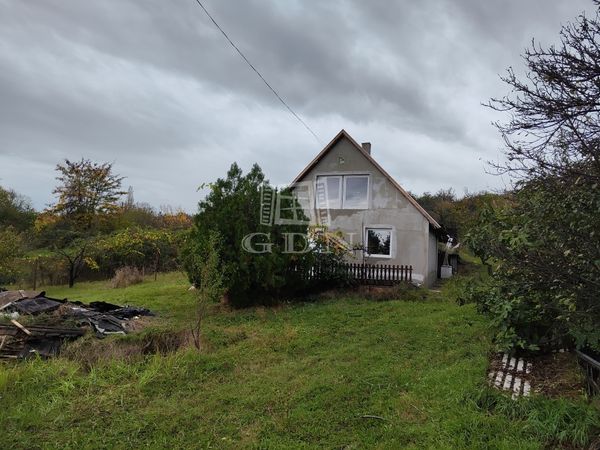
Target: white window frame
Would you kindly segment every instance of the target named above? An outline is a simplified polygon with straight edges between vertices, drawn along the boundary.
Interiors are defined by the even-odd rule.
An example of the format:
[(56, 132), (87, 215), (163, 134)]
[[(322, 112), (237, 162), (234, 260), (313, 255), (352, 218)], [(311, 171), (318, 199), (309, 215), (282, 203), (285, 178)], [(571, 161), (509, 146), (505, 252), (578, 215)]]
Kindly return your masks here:
[[(369, 204), (370, 182), (370, 176), (363, 174), (358, 175), (351, 174), (353, 175), (345, 175), (343, 178), (343, 188), (342, 209), (368, 209)], [(354, 207), (347, 207), (346, 204), (347, 201), (346, 198), (347, 189), (346, 189), (348, 178), (367, 178), (367, 186), (366, 197), (364, 201), (364, 206)]]
[[(319, 204), (317, 185), (322, 181), (319, 179), (332, 178), (337, 178), (339, 181), (339, 190), (338, 205), (337, 207), (333, 207), (328, 204), (325, 209), (369, 209), (370, 201), (371, 182), (370, 184), (371, 174), (360, 172), (358, 173), (325, 173), (316, 175), (315, 180), (315, 205), (316, 209), (324, 209), (322, 205)], [(346, 180), (349, 178), (357, 178), (360, 177), (367, 177), (367, 191), (364, 206), (358, 207), (348, 207), (345, 205), (346, 193)]]
[[(394, 236), (394, 228), (390, 226), (382, 226), (376, 225), (374, 226), (366, 226), (364, 229), (364, 251), (366, 256), (372, 258), (376, 258), (391, 259), (393, 254)], [(369, 230), (375, 230), (388, 231), (390, 234), (390, 242), (389, 255), (375, 254), (370, 254), (368, 251), (368, 234)]]

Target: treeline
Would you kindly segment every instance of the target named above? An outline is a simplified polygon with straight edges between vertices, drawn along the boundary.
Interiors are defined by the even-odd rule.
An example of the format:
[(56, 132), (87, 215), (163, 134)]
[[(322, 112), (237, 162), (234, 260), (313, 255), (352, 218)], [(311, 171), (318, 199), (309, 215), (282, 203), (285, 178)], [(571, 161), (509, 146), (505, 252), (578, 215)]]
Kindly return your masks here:
[(184, 211), (175, 211), (169, 207), (164, 207), (157, 211), (149, 205), (135, 202), (132, 187), (127, 192), (120, 190), (123, 178), (113, 173), (111, 164), (98, 164), (84, 159), (76, 162), (67, 161), (57, 165), (57, 185), (53, 192), (56, 196), (56, 201), (43, 211), (37, 213), (26, 198), (10, 189), (0, 187), (0, 286), (13, 284), (28, 287), (44, 284), (74, 284), (76, 280), (106, 279), (112, 277), (118, 268), (135, 267), (146, 274), (179, 269), (179, 250), (186, 231), (191, 225), (191, 218)]
[(510, 206), (514, 200), (512, 191), (498, 192), (490, 192), (484, 191), (473, 193), (465, 193), (462, 197), (458, 196), (452, 188), (442, 189), (435, 193), (426, 192), (421, 195), (412, 195), (418, 202), (442, 227), (442, 232), (445, 240), (448, 235), (456, 243), (465, 244), (470, 231), (479, 223), (481, 212), (491, 207)]

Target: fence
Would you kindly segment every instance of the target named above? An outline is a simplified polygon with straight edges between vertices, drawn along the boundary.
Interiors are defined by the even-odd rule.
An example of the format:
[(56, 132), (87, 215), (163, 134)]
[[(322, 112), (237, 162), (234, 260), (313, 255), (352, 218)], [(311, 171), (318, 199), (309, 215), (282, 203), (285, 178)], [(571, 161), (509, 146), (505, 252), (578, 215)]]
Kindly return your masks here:
[(411, 265), (386, 265), (354, 263), (333, 263), (331, 264), (321, 264), (313, 266), (308, 272), (304, 274), (304, 278), (314, 281), (317, 280), (342, 279), (355, 282), (359, 284), (376, 285), (390, 285), (412, 281), (412, 273), (413, 269)]
[(589, 395), (596, 395), (600, 394), (600, 362), (596, 360), (589, 355), (580, 351), (576, 351), (579, 358), (580, 363), (585, 372), (586, 382), (586, 389)]

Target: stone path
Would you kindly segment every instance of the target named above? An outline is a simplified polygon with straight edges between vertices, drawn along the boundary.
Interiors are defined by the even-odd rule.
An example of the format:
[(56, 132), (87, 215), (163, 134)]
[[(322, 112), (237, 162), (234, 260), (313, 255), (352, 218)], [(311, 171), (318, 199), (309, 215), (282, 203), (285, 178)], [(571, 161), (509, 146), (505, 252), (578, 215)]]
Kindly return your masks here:
[(526, 361), (521, 357), (518, 358), (504, 353), (500, 363), (492, 364), (488, 377), (490, 384), (499, 389), (512, 392), (512, 398), (514, 399), (520, 396), (526, 396), (530, 395), (531, 389), (531, 385), (526, 376), (531, 373), (532, 364)]

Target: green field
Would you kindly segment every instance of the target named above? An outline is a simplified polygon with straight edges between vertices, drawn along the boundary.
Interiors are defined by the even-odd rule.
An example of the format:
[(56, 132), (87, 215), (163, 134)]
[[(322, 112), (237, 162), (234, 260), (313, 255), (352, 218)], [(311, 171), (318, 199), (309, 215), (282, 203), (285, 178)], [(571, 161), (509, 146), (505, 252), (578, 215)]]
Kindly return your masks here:
[(73, 289), (48, 288), (48, 295), (85, 301), (102, 300), (146, 306), (160, 314), (137, 336), (78, 342), (81, 359), (63, 357), (52, 360), (0, 364), (0, 424), (3, 448), (340, 448), (349, 449), (384, 448), (470, 448), (483, 449), (552, 448), (561, 443), (583, 447), (600, 421), (597, 408), (585, 401), (533, 398), (513, 401), (486, 388), (486, 371), (491, 345), (486, 321), (470, 305), (459, 307), (443, 293), (431, 293), (425, 301), (371, 301), (350, 297), (317, 302), (233, 311), (215, 307), (204, 324), (205, 349), (201, 352), (187, 346), (168, 354), (141, 355), (133, 354), (86, 363), (86, 343), (96, 352), (100, 348), (113, 349), (149, 335), (186, 328), (193, 317), (194, 298), (183, 275), (169, 274), (126, 289), (109, 289), (106, 282), (81, 283)]

